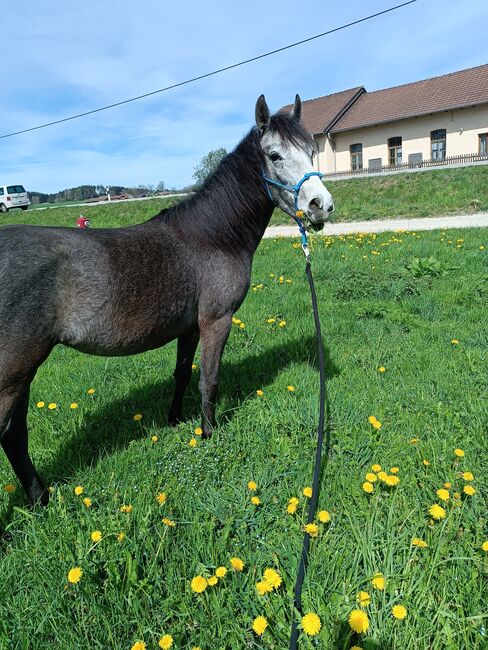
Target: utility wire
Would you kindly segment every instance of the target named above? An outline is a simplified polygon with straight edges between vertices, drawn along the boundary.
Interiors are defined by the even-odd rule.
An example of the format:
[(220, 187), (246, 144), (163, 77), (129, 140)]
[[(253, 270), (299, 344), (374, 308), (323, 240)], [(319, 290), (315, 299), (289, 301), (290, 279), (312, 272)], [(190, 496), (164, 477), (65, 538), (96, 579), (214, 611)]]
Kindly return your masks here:
[(136, 101), (160, 93), (192, 83), (250, 63), (323, 37), (355, 25), (359, 24), (417, 2), (417, 0), (409, 0), (400, 4), (340, 26), (327, 31), (293, 43), (239, 62), (165, 87), (138, 96), (74, 115), (25, 129), (1, 135), (0, 139), (2, 139), (37, 130), (93, 114)]

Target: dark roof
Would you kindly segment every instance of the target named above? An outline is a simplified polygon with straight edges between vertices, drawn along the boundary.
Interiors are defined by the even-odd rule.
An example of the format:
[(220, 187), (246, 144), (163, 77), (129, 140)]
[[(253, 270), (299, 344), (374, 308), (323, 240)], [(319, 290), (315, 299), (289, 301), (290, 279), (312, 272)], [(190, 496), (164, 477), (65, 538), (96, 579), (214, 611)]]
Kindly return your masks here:
[(363, 93), (349, 109), (335, 124), (331, 129), (333, 133), (386, 123), (418, 116), (470, 106), (488, 103), (488, 64), (481, 66), (387, 89)]
[[(327, 132), (332, 124), (338, 119), (356, 97), (365, 91), (363, 87), (357, 87), (329, 95), (320, 97), (302, 102), (302, 123), (305, 129), (311, 134)], [(279, 112), (290, 112), (293, 108), (293, 104), (282, 107)]]

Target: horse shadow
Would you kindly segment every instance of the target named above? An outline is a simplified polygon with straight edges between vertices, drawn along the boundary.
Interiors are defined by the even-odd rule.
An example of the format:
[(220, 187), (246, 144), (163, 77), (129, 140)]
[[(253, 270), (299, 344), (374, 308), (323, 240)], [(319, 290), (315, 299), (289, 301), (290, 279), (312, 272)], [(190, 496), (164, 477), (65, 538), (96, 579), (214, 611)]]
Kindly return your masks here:
[[(99, 459), (128, 446), (131, 441), (148, 436), (144, 426), (135, 426), (131, 416), (139, 409), (144, 415), (144, 421), (159, 429), (162, 435), (173, 430), (167, 423), (167, 415), (173, 394), (174, 382), (171, 376), (161, 381), (148, 383), (131, 390), (127, 396), (113, 401), (85, 414), (80, 428), (66, 438), (50, 461), (39, 466), (39, 472), (46, 482), (65, 483), (78, 470), (95, 464)], [(233, 418), (236, 408), (250, 395), (255, 393), (257, 387), (264, 389), (273, 382), (276, 376), (291, 364), (305, 362), (317, 368), (315, 337), (308, 336), (269, 348), (260, 355), (258, 370), (255, 353), (233, 362), (226, 362), (224, 357), (221, 367), (217, 408), (218, 426), (222, 426)], [(184, 403), (185, 420), (194, 420), (200, 417), (200, 397), (197, 378), (193, 377), (187, 391)], [(25, 495), (19, 490), (12, 494), (4, 516), (0, 516), (0, 531), (10, 518), (13, 508), (25, 506)], [(339, 370), (332, 361), (328, 350), (324, 348), (326, 375), (329, 379), (339, 374)], [(218, 408), (220, 402), (227, 405), (225, 412)], [(115, 433), (114, 422), (120, 422)]]

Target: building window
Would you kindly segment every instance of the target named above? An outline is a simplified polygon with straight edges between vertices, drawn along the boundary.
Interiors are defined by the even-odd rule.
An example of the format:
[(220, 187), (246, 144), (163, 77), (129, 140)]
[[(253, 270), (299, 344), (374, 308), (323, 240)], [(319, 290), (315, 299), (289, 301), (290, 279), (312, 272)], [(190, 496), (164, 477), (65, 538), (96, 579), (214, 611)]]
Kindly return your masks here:
[(354, 170), (358, 170), (363, 168), (362, 149), (362, 144), (354, 144), (350, 146), (351, 162), (351, 168), (354, 172)]
[(389, 159), (389, 165), (392, 166), (400, 165), (402, 162), (402, 137), (394, 137), (388, 139)]
[(431, 132), (431, 156), (432, 160), (445, 160), (446, 156), (446, 129), (440, 129)]
[(488, 153), (488, 133), (483, 133), (485, 134), (479, 134), (479, 153), (482, 155), (487, 155)]

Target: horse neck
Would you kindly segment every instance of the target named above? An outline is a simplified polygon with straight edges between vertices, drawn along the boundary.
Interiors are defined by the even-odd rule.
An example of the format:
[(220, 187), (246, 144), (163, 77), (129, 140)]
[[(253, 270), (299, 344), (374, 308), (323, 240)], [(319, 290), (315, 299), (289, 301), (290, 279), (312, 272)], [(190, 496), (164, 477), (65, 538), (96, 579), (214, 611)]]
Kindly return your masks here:
[(232, 153), (225, 157), (214, 174), (209, 178), (193, 197), (169, 210), (167, 214), (167, 224), (178, 230), (179, 235), (206, 246), (215, 248), (235, 254), (246, 253), (253, 255), (269, 222), (274, 207), (267, 194), (261, 174), (261, 162), (257, 149), (253, 144), (253, 136), (252, 131)]

